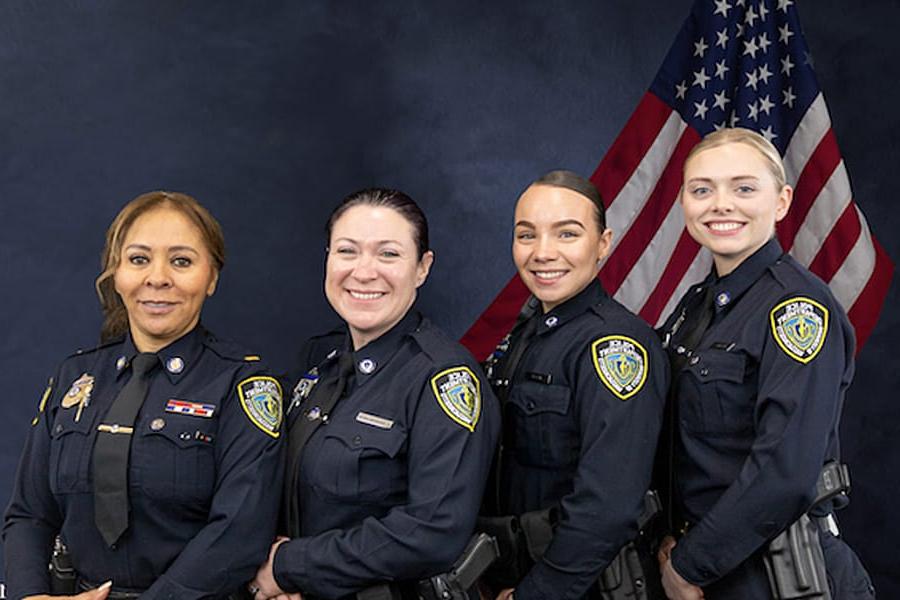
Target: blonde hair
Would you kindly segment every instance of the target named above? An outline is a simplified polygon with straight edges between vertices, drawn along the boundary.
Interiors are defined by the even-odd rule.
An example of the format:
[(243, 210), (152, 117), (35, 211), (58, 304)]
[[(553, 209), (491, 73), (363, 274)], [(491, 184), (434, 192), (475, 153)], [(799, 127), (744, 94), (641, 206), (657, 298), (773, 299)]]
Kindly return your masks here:
[(123, 245), (129, 230), (138, 217), (157, 208), (171, 208), (180, 212), (198, 227), (202, 238), (217, 271), (221, 271), (225, 262), (225, 249), (223, 232), (217, 220), (199, 202), (189, 195), (177, 192), (161, 191), (153, 191), (138, 196), (123, 207), (108, 228), (101, 260), (102, 271), (95, 281), (95, 287), (100, 301), (104, 316), (101, 332), (101, 341), (105, 342), (125, 334), (128, 329), (128, 313), (121, 298), (115, 289), (114, 275), (120, 264)]
[(776, 183), (777, 189), (781, 190), (787, 183), (784, 165), (780, 154), (773, 144), (760, 134), (754, 131), (744, 128), (724, 128), (708, 134), (696, 145), (689, 152), (684, 162), (685, 171), (690, 160), (700, 152), (732, 143), (744, 144), (757, 151), (764, 160)]

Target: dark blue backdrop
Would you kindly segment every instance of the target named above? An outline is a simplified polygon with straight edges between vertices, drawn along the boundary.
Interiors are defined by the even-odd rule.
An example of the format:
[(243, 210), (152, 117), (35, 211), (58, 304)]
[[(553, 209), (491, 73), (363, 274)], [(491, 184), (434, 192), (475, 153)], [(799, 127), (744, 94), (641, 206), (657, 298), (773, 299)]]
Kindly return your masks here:
[[(375, 184), (401, 187), (420, 201), (431, 219), (437, 264), (421, 298), (425, 311), (454, 334), (461, 334), (513, 273), (508, 248), (512, 204), (520, 188), (536, 174), (560, 165), (590, 174), (648, 86), (687, 12), (690, 0), (572, 1), (563, 10), (541, 0), (436, 3), (240, 2), (69, 0), (50, 3), (10, 0), (0, 4), (0, 258), (2, 339), (0, 381), (11, 390), (0, 406), (0, 502), (5, 503), (24, 435), (48, 375), (62, 356), (95, 340), (100, 317), (93, 291), (104, 229), (122, 204), (144, 190), (163, 188), (187, 191), (200, 199), (220, 218), (228, 238), (229, 262), (204, 318), (215, 331), (246, 341), (283, 369), (302, 341), (333, 317), (322, 298), (323, 222), (329, 208), (348, 191)], [(900, 6), (894, 1), (799, 0), (802, 20), (860, 206), (891, 255), (900, 259), (893, 181), (898, 164), (900, 52)], [(895, 541), (900, 533), (900, 518), (894, 508), (900, 457), (894, 449), (900, 410), (893, 399), (899, 370), (897, 284), (893, 286), (879, 325), (862, 354), (843, 420), (844, 453), (854, 469), (853, 505), (841, 515), (843, 528), (874, 574), (884, 598), (900, 597)]]

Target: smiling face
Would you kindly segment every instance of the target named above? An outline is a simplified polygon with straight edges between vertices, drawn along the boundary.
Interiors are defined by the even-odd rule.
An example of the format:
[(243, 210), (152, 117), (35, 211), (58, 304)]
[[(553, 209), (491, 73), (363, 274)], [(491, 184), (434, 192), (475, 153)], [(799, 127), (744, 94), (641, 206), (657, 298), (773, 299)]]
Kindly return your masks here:
[(760, 152), (746, 144), (733, 142), (703, 150), (692, 156), (685, 165), (683, 189), (681, 199), (687, 230), (696, 241), (711, 251), (718, 275), (724, 277), (773, 237), (776, 223), (786, 216), (792, 197), (792, 189), (787, 185), (779, 187), (774, 176)]
[(137, 349), (142, 352), (155, 352), (186, 334), (198, 323), (203, 303), (215, 290), (218, 273), (198, 227), (179, 210), (163, 206), (144, 213), (133, 222), (124, 238), (119, 264), (114, 273), (115, 289), (126, 307), (131, 335)]
[(360, 204), (347, 209), (332, 225), (326, 268), (325, 287), (326, 296), (333, 309), (347, 322), (356, 351), (385, 333), (401, 320), (415, 301), (417, 288), (426, 280), (434, 256), (429, 250), (419, 259), (411, 225), (402, 215), (392, 208)]
[(599, 231), (595, 207), (589, 199), (574, 191), (566, 188), (537, 184), (529, 187), (516, 204), (513, 246), (513, 258), (521, 278), (533, 295), (541, 301), (544, 313), (573, 297), (586, 288), (597, 275), (600, 261), (608, 254), (612, 241), (612, 230)]

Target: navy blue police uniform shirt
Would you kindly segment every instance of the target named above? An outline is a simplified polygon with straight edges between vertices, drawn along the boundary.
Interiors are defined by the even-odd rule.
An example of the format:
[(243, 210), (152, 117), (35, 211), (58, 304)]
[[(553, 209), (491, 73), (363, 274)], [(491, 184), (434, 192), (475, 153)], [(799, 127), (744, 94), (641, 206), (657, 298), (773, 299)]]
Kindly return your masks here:
[[(530, 317), (538, 320), (536, 332), (515, 370), (504, 410), (504, 439), (501, 461), (499, 512), (517, 515), (554, 506), (561, 508), (558, 525), (543, 557), (516, 587), (515, 598), (582, 598), (623, 545), (635, 537), (644, 496), (649, 486), (668, 382), (668, 363), (654, 330), (606, 294), (596, 279), (584, 291), (548, 312)], [(502, 356), (494, 368), (503, 369)], [(515, 351), (509, 347), (506, 357)]]
[(672, 376), (676, 387), (678, 419), (674, 463), (677, 495), (683, 517), (689, 528), (672, 552), (673, 567), (686, 580), (702, 587), (727, 575), (810, 508), (823, 463), (838, 459), (838, 426), (843, 399), (854, 369), (854, 335), (846, 315), (826, 285), (784, 252), (774, 238), (721, 280), (711, 275), (703, 284), (690, 290), (662, 328), (669, 333), (668, 351), (676, 351), (680, 331), (671, 332), (697, 294), (712, 284), (715, 315), (683, 369)]
[(129, 338), (66, 358), (48, 386), (25, 445), (4, 527), (7, 594), (11, 598), (48, 593), (48, 562), (54, 536), (60, 532), (80, 576), (95, 585), (112, 579), (114, 589), (146, 590), (142, 599), (223, 597), (253, 577), (259, 564), (264, 562), (275, 534), (281, 481), (281, 388), (257, 358), (197, 327), (158, 353), (160, 364), (151, 375), (147, 396), (134, 424), (128, 472), (130, 526), (113, 548), (107, 546), (95, 524), (92, 479), (92, 451), (98, 427), (118, 393), (131, 377), (129, 362), (138, 352)]
[[(274, 562), (274, 576), (281, 589), (335, 599), (377, 583), (418, 579), (448, 570), (462, 552), (472, 534), (499, 431), (499, 409), (478, 365), (468, 352), (412, 310), (398, 324), (354, 354), (355, 369), (345, 394), (302, 450), (296, 494), (300, 494), (301, 535), (278, 547)], [(335, 341), (327, 358), (299, 382), (287, 418), (287, 430), (295, 419), (317, 415), (307, 401), (310, 384), (335, 372), (341, 354), (349, 351), (349, 335), (345, 331), (339, 336), (330, 335), (312, 344), (320, 349)]]

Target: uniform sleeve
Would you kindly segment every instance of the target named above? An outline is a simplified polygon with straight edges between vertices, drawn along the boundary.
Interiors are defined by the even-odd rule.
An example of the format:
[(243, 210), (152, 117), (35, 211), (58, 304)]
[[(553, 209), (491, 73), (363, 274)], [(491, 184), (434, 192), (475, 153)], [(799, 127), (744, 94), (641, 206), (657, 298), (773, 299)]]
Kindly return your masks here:
[(419, 392), (419, 401), (409, 434), (408, 453), (408, 502), (392, 509), (382, 518), (369, 517), (353, 528), (329, 531), (316, 536), (297, 538), (279, 546), (274, 563), (274, 575), (281, 589), (293, 592), (298, 591), (324, 597), (340, 597), (379, 582), (417, 579), (447, 570), (461, 553), (472, 534), (499, 431), (499, 411), (494, 398), (486, 385), (481, 385), (482, 411), (473, 431), (455, 422), (443, 411), (430, 387), (427, 383)]
[(581, 598), (626, 542), (634, 538), (645, 493), (649, 488), (668, 381), (668, 364), (656, 338), (649, 335), (638, 344), (647, 352), (644, 362), (646, 380), (633, 396), (622, 383), (629, 378), (605, 382), (594, 357), (612, 347), (601, 341), (597, 348), (587, 348), (579, 355), (574, 380), (577, 411), (582, 430), (579, 460), (572, 492), (562, 498), (559, 522), (550, 545), (543, 557), (516, 587), (516, 600)]
[(207, 523), (183, 550), (163, 575), (155, 581), (141, 598), (176, 598), (183, 599), (219, 597), (232, 591), (253, 577), (259, 565), (265, 562), (275, 535), (282, 482), (280, 418), (280, 389), (277, 397), (279, 423), (272, 431), (256, 424), (241, 399), (239, 389), (244, 382), (259, 378), (277, 385), (274, 380), (261, 373), (244, 369), (243, 378), (236, 378), (231, 397), (223, 405), (216, 445), (216, 484)]
[(672, 554), (673, 567), (686, 580), (702, 587), (720, 578), (731, 571), (810, 508), (815, 496), (815, 485), (823, 464), (830, 435), (837, 427), (842, 397), (852, 375), (853, 351), (853, 335), (840, 308), (831, 311), (829, 323), (816, 355), (806, 362), (794, 357), (783, 342), (779, 342), (772, 326), (766, 323), (767, 335), (759, 365), (758, 393), (754, 411), (754, 427), (757, 434), (750, 452), (737, 477), (707, 514), (678, 543)]
[(28, 434), (16, 475), (12, 496), (6, 512), (3, 533), (6, 575), (7, 597), (16, 599), (35, 594), (49, 593), (48, 566), (53, 540), (61, 528), (62, 517), (49, 485), (50, 461), (50, 412), (47, 408), (52, 392), (52, 378), (40, 405), (39, 412)]

